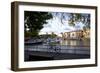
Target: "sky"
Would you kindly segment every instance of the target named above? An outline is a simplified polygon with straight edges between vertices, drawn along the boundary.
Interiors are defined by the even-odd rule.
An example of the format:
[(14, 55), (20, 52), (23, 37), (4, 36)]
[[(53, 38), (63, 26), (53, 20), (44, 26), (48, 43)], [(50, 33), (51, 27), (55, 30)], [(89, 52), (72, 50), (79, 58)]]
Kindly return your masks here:
[[(63, 20), (64, 24), (62, 24), (60, 19), (58, 19), (60, 18), (56, 16), (51, 19), (46, 21), (49, 23), (43, 25), (43, 28), (41, 29), (39, 34), (44, 34), (53, 32), (57, 34), (61, 34), (60, 33), (73, 31), (80, 30), (83, 28), (84, 24), (80, 22), (75, 24), (75, 26), (74, 27), (69, 25), (68, 22), (68, 20), (64, 20), (64, 22)], [(67, 17), (66, 17), (67, 19), (69, 18)]]

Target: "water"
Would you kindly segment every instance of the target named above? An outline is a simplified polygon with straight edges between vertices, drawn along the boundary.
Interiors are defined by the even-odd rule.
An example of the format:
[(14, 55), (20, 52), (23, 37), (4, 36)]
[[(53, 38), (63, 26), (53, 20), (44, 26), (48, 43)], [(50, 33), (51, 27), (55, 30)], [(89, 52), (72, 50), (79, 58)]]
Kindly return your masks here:
[(61, 40), (60, 45), (64, 45), (75, 46), (90, 46), (90, 40)]
[(54, 45), (50, 46), (52, 45), (46, 45), (48, 44), (45, 45), (41, 44), (35, 45), (37, 44), (33, 45), (25, 45), (25, 50), (24, 54), (25, 58), (24, 61), (35, 61), (50, 60), (55, 60), (70, 59), (79, 59), (86, 58), (90, 58), (90, 41), (88, 40), (61, 40), (60, 43), (58, 43)]

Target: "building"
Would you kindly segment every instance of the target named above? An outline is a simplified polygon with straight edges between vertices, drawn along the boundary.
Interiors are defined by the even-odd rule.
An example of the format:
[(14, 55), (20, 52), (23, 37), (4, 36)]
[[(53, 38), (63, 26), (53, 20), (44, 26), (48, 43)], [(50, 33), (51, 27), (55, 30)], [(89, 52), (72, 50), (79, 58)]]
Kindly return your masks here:
[(90, 29), (86, 30), (79, 30), (67, 32), (62, 33), (62, 38), (65, 39), (79, 39), (86, 38), (90, 38)]
[(83, 31), (83, 34), (84, 38), (90, 39), (90, 29), (87, 29)]

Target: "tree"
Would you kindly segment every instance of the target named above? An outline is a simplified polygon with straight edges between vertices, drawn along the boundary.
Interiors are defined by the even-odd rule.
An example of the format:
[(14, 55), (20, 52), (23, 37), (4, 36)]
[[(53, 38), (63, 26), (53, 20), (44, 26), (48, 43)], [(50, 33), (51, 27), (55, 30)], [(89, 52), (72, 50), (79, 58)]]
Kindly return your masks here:
[(24, 29), (25, 33), (25, 36), (32, 36), (30, 37), (38, 36), (38, 32), (41, 31), (39, 30), (43, 28), (43, 24), (47, 24), (47, 21), (45, 21), (52, 18), (52, 14), (48, 12), (37, 12), (33, 11), (35, 12), (31, 11), (25, 11), (24, 14), (24, 23), (25, 31)]
[(57, 16), (60, 20), (63, 25), (64, 23), (64, 21), (68, 20), (68, 24), (71, 26), (75, 26), (76, 23), (82, 22), (84, 25), (83, 29), (91, 28), (90, 27), (90, 14), (78, 13), (71, 13), (59, 12), (55, 12), (57, 13), (53, 13), (54, 17), (56, 17)]
[(83, 14), (75, 13), (71, 13), (69, 19), (69, 24), (72, 25), (70, 24), (75, 25), (75, 23), (80, 22), (82, 22), (84, 25), (83, 29), (86, 28), (84, 29), (90, 28), (90, 14)]

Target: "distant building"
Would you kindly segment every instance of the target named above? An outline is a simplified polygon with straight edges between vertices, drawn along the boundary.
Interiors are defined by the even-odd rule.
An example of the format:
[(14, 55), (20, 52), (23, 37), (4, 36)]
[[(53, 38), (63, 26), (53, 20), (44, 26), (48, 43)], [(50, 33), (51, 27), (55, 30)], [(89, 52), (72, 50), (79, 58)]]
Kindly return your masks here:
[(87, 29), (83, 31), (83, 34), (84, 38), (88, 38), (89, 40), (90, 36), (90, 29)]
[(67, 32), (61, 33), (62, 34), (62, 38), (65, 39), (79, 39), (86, 38), (90, 38), (90, 29), (86, 30), (79, 30)]
[(38, 35), (40, 35), (46, 37), (50, 37), (54, 38), (57, 37), (65, 40), (68, 39), (80, 39), (78, 40), (86, 38), (84, 39), (90, 39), (90, 29), (85, 29), (87, 30), (78, 30), (67, 32), (68, 31), (59, 33), (53, 32), (46, 32)]

